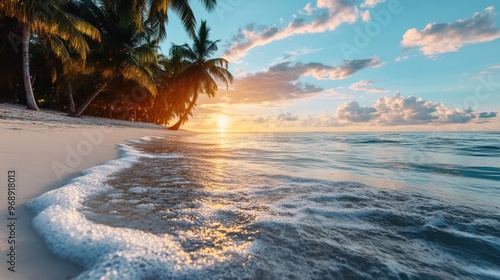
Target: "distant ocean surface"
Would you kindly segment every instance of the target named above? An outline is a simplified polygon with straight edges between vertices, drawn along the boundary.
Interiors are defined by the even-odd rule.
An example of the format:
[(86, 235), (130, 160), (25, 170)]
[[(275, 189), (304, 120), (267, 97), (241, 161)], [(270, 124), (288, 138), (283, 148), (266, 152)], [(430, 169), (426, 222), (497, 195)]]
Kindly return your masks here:
[(500, 133), (392, 133), (348, 134), (326, 133), (201, 134), (190, 136), (145, 139), (120, 146), (122, 154), (120, 158), (88, 170), (62, 188), (46, 193), (29, 204), (35, 213), (34, 226), (55, 255), (82, 265), (85, 270), (77, 279), (500, 279)]

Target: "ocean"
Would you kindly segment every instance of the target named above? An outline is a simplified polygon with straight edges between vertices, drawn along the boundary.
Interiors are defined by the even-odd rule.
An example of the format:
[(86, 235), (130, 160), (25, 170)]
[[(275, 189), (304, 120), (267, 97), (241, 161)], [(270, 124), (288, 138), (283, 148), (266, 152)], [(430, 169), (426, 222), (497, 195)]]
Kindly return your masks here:
[(32, 224), (55, 255), (83, 266), (85, 271), (76, 279), (500, 279), (500, 132), (453, 133), (428, 132), (423, 133), (212, 133), (144, 139), (119, 146), (122, 157), (88, 170), (59, 189), (47, 193), (28, 204), (36, 215)]

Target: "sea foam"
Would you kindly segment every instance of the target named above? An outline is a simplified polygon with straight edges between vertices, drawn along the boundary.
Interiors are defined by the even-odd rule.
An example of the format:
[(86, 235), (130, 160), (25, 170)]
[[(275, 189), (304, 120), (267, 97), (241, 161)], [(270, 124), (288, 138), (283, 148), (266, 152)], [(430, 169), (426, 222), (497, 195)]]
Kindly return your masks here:
[[(71, 261), (83, 266), (85, 271), (75, 279), (169, 279), (173, 277), (202, 279), (205, 272), (200, 270), (201, 266), (206, 267), (211, 265), (211, 259), (201, 258), (202, 262), (192, 259), (192, 255), (184, 251), (175, 239), (168, 234), (158, 235), (128, 228), (118, 228), (95, 223), (88, 220), (79, 210), (83, 207), (82, 203), (86, 198), (111, 189), (105, 182), (115, 173), (130, 167), (142, 157), (150, 157), (127, 145), (120, 145), (119, 149), (122, 154), (120, 158), (89, 169), (82, 172), (82, 176), (74, 179), (61, 188), (48, 192), (29, 203), (29, 207), (36, 215), (33, 221), (34, 228), (44, 239), (51, 252), (60, 258)], [(147, 192), (146, 188), (137, 187), (129, 190), (134, 193), (140, 193)], [(138, 208), (151, 208), (153, 205), (139, 205)], [(246, 273), (238, 272), (240, 276)], [(223, 273), (229, 275), (234, 272)], [(120, 199), (113, 199), (120, 202)]]

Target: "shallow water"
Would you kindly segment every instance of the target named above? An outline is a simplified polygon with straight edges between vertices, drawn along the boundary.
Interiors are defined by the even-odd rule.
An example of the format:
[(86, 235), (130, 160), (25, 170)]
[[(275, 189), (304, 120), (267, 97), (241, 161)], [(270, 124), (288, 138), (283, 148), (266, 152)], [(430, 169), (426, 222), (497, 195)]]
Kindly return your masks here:
[(46, 194), (33, 202), (31, 207), (39, 214), (34, 221), (35, 227), (46, 240), (55, 254), (83, 265), (86, 269), (80, 279), (98, 279), (102, 276), (112, 279), (210, 279), (233, 278), (258, 279), (450, 279), (455, 278), (500, 279), (500, 133), (440, 133), (340, 134), (315, 133), (311, 134), (202, 134), (194, 136), (149, 139), (122, 147), (122, 158), (93, 169), (64, 188)]

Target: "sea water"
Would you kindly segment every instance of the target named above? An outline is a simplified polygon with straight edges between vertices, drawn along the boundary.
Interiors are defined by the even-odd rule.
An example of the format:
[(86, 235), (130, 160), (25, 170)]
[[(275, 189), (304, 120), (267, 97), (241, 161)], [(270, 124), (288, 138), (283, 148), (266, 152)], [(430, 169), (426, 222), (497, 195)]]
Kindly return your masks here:
[(77, 279), (458, 279), (500, 279), (500, 133), (388, 133), (352, 134), (320, 133), (204, 134), (145, 139), (120, 146), (121, 158), (90, 169), (61, 188), (42, 195), (29, 205), (35, 213), (34, 226), (54, 254), (83, 266), (85, 270)]

